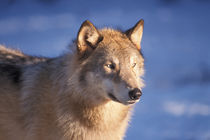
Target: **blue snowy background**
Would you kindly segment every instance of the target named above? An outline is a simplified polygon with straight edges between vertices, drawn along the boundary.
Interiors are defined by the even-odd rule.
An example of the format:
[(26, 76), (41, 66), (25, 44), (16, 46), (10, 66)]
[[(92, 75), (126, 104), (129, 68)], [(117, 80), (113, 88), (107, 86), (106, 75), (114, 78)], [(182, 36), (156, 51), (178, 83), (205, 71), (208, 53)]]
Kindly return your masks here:
[(52, 0), (0, 0), (0, 44), (19, 49), (26, 53), (33, 55), (40, 55), (53, 57), (58, 55), (65, 51), (67, 47), (76, 36), (78, 30), (82, 22), (87, 19), (91, 20), (98, 28), (106, 26), (116, 28), (127, 29), (131, 27), (142, 17), (145, 21), (145, 25), (142, 43), (142, 48), (146, 61), (146, 73), (145, 78), (146, 86), (143, 91), (144, 95), (136, 106), (125, 140), (210, 140), (210, 0), (121, 0), (117, 1), (111, 0)]

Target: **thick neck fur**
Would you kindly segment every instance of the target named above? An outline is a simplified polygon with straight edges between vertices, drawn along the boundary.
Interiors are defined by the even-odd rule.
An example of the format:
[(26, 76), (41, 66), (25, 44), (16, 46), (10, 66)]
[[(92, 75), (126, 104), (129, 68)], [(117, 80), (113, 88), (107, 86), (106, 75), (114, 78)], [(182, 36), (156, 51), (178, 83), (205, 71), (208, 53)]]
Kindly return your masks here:
[[(103, 139), (103, 135), (107, 132), (106, 136), (111, 136), (106, 138), (113, 137), (113, 139), (121, 139), (126, 129), (130, 114), (130, 106), (126, 106), (116, 102), (109, 100), (105, 100), (100, 102), (96, 104), (92, 104), (94, 100), (96, 101), (98, 99), (93, 99), (86, 94), (88, 94), (86, 90), (80, 88), (78, 81), (78, 74), (81, 70), (76, 66), (74, 56), (67, 55), (56, 59), (49, 63), (49, 66), (52, 71), (52, 75), (49, 75), (49, 81), (53, 81), (51, 86), (54, 87), (48, 91), (53, 91), (54, 100), (57, 122), (58, 120), (58, 126), (61, 128), (63, 135), (73, 139), (88, 139), (88, 136), (92, 137), (93, 133), (96, 139)], [(112, 133), (115, 133), (115, 137), (112, 136)], [(73, 131), (77, 134), (72, 134)], [(70, 60), (69, 63), (65, 61)], [(120, 133), (117, 136), (116, 133)]]

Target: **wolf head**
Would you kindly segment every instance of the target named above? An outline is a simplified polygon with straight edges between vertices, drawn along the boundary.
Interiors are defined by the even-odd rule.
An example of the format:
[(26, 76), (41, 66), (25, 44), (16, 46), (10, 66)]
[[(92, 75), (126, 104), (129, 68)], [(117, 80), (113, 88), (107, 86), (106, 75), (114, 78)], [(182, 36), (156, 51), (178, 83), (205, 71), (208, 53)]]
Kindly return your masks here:
[(136, 102), (140, 99), (141, 94), (141, 88), (143, 87), (143, 83), (141, 77), (144, 72), (144, 60), (141, 52), (141, 48), (140, 44), (142, 38), (144, 21), (140, 20), (135, 26), (125, 32), (123, 32), (107, 28), (98, 30), (90, 21), (86, 21), (82, 24), (78, 33), (77, 40), (77, 58), (79, 62), (80, 72), (78, 79), (81, 89), (86, 92), (87, 96), (97, 99), (99, 101), (115, 101), (121, 103), (125, 105), (132, 104)]

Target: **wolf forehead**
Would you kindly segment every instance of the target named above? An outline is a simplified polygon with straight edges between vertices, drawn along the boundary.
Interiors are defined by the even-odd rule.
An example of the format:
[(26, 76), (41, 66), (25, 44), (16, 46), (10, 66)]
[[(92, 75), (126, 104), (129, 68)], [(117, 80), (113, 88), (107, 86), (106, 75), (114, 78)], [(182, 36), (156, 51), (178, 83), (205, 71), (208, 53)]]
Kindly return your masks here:
[(130, 64), (132, 60), (139, 64), (140, 67), (143, 68), (144, 62), (144, 58), (142, 53), (141, 50), (137, 49), (135, 45), (128, 37), (123, 31), (117, 30), (110, 28), (105, 28), (97, 30), (99, 33), (102, 38), (102, 39), (97, 45), (94, 49), (95, 53), (91, 53), (89, 59), (88, 63), (85, 64), (83, 70), (81, 78), (80, 76), (80, 81), (84, 80), (84, 76), (87, 71), (91, 71), (95, 70), (96, 71), (102, 67), (99, 67), (108, 61), (109, 61), (119, 65), (128, 65)]
[(102, 28), (104, 29), (100, 29), (99, 32), (103, 37), (103, 40), (111, 40), (109, 39), (118, 40), (122, 40), (122, 39), (126, 41), (128, 41), (128, 36), (127, 38), (126, 34), (123, 33), (123, 31), (113, 29), (109, 28)]
[(129, 39), (125, 33), (119, 30), (117, 30), (109, 28), (105, 28), (98, 30), (102, 38), (102, 41), (98, 44), (97, 45), (96, 49), (97, 53), (93, 53), (93, 55), (98, 59), (94, 61), (103, 60), (111, 59), (109, 60), (111, 61), (118, 61), (118, 63), (121, 59), (125, 63), (131, 59), (139, 59), (138, 63), (139, 62), (141, 62), (143, 63), (144, 58), (142, 52), (136, 48), (135, 43), (134, 45), (130, 39)]
[[(117, 30), (109, 28), (103, 28), (105, 29), (100, 29), (99, 32), (102, 38), (102, 39), (101, 43), (106, 46), (109, 47), (110, 47), (118, 49), (134, 48), (136, 49), (135, 45), (132, 43), (125, 33), (119, 30)], [(112, 48), (108, 48), (110, 49)]]

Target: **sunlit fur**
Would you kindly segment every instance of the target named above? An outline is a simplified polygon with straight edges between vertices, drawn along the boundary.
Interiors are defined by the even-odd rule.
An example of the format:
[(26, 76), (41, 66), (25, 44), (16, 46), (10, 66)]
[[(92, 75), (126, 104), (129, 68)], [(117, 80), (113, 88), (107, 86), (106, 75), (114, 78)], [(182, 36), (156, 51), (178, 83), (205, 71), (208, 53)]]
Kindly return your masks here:
[[(0, 140), (120, 140), (124, 137), (130, 116), (133, 104), (129, 104), (129, 100), (128, 91), (134, 88), (143, 88), (143, 83), (141, 77), (143, 74), (144, 60), (139, 49), (126, 34), (116, 30), (106, 28), (96, 31), (92, 31), (99, 35), (89, 39), (90, 43), (97, 42), (96, 46), (92, 50), (87, 46), (72, 53), (68, 52), (56, 58), (42, 58), (29, 56), (17, 51), (0, 46), (0, 136)], [(116, 65), (116, 69), (111, 71), (106, 66), (112, 60)], [(107, 95), (110, 91), (120, 102), (114, 101)], [(77, 48), (80, 42), (76, 42), (72, 44), (72, 48)], [(96, 41), (100, 34), (104, 38), (98, 41)], [(84, 28), (82, 25), (80, 31)], [(88, 51), (82, 53), (79, 51)], [(82, 38), (81, 34), (77, 34)], [(89, 32), (93, 30), (87, 30)]]

